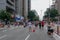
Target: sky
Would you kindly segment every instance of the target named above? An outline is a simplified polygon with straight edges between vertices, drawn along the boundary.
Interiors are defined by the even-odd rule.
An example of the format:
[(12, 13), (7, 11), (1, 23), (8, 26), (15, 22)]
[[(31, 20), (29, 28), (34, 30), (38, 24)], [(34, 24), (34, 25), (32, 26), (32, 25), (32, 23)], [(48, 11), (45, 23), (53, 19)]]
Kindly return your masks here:
[(52, 5), (52, 0), (31, 0), (31, 10), (36, 10), (41, 20), (43, 19), (44, 13), (49, 6), (50, 5)]

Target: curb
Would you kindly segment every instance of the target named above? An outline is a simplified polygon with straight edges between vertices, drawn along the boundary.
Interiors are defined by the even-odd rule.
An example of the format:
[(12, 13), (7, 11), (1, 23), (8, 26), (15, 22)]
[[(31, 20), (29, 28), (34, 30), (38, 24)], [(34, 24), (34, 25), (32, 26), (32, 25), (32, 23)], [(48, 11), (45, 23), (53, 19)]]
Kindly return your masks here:
[(0, 28), (0, 31), (5, 30), (5, 28)]
[(54, 32), (53, 36), (56, 40), (60, 40), (60, 36), (55, 33)]
[[(10, 26), (9, 30), (12, 30), (18, 28), (18, 27), (17, 25), (16, 27), (12, 26), (14, 27)], [(7, 27), (5, 28), (0, 28), (0, 31), (8, 29)], [(20, 26), (19, 26), (20, 29), (22, 27)]]

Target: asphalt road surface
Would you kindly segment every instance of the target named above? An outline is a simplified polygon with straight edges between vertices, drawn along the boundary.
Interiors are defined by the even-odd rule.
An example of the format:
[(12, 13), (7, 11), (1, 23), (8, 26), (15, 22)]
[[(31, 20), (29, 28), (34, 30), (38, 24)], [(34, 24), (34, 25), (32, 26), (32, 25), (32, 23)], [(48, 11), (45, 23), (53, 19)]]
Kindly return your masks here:
[(17, 27), (19, 28), (8, 30), (4, 31), (0, 31), (0, 40), (54, 40), (56, 39), (52, 38), (46, 34), (48, 33), (45, 32), (45, 30), (39, 29), (38, 28), (34, 30), (37, 30), (34, 32), (29, 32), (28, 27), (24, 28), (19, 27), (21, 28)]

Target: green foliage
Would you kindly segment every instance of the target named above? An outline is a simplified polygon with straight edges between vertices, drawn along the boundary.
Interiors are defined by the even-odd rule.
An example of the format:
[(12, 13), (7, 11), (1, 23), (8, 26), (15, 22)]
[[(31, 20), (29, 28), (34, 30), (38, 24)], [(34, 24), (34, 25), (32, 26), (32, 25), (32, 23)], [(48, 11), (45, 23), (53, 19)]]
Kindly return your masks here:
[(56, 21), (55, 22), (59, 20), (55, 18), (53, 18), (52, 21)]
[(28, 19), (31, 19), (29, 20), (34, 21), (39, 20), (39, 16), (36, 16), (37, 12), (35, 10), (31, 10), (28, 14)]
[(30, 11), (28, 14), (28, 20), (29, 18), (32, 22), (33, 21), (36, 15), (35, 14), (33, 11)]
[(0, 19), (4, 21), (5, 19), (10, 20), (11, 18), (11, 14), (3, 10), (0, 10)]
[(50, 9), (48, 8), (45, 13), (47, 17), (49, 17), (49, 13), (50, 13), (50, 17), (53, 18), (57, 16), (58, 12), (57, 10), (53, 8), (54, 9)]
[(39, 22), (39, 16), (34, 18), (35, 22), (37, 19)]
[(44, 18), (48, 18), (47, 17), (52, 19), (53, 21), (54, 19), (57, 15), (59, 15), (57, 10), (54, 8), (50, 9), (49, 7), (45, 12), (45, 14)]

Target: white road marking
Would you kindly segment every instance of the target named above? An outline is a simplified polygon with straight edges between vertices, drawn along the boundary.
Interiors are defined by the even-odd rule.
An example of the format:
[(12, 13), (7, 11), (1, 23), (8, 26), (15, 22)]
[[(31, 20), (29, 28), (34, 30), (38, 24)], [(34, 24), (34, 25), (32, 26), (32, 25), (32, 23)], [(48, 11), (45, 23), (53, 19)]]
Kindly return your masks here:
[(25, 40), (28, 40), (29, 36), (30, 38), (30, 33), (26, 38)]
[(8, 30), (3, 30), (3, 32), (4, 32)]
[(8, 36), (6, 35), (4, 35), (0, 37), (0, 39), (2, 39)]
[(60, 36), (58, 36), (58, 35), (54, 33), (53, 37), (57, 40), (60, 40)]

